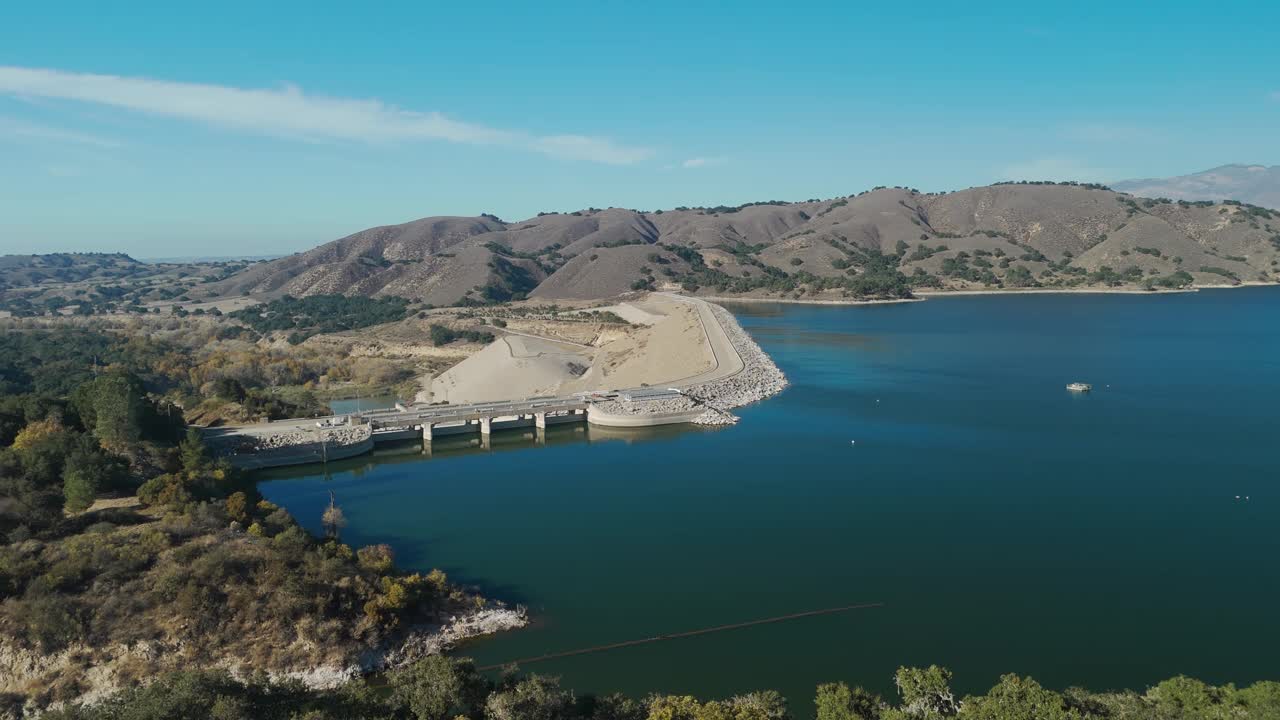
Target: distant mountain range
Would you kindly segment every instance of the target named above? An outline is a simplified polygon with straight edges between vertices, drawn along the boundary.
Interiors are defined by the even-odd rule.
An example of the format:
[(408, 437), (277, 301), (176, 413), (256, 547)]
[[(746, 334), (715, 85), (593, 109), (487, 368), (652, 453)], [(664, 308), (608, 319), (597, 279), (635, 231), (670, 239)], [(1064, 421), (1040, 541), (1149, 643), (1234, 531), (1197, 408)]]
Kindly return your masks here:
[(278, 254), (254, 255), (200, 256), (202, 255), (163, 257), (147, 257), (139, 258), (139, 262), (150, 264), (193, 264), (216, 263), (252, 262), (275, 259), (283, 256)]
[(1191, 200), (1235, 200), (1273, 209), (1280, 209), (1280, 166), (1247, 165), (1231, 164), (1196, 173), (1174, 177), (1131, 180), (1110, 184), (1114, 189), (1145, 197)]
[(1241, 204), (1143, 199), (1092, 185), (1017, 182), (931, 195), (906, 188), (885, 188), (833, 199), (645, 212), (617, 208), (551, 213), (512, 223), (495, 217), (434, 217), (366, 230), (301, 253), (253, 266), (201, 290), (203, 295), (299, 296), (336, 293), (404, 297), (435, 305), (482, 304), (520, 298), (604, 298), (631, 290), (663, 288), (710, 294), (896, 297), (914, 288), (1007, 288), (1121, 285), (1164, 287), (1280, 281), (1280, 213)]

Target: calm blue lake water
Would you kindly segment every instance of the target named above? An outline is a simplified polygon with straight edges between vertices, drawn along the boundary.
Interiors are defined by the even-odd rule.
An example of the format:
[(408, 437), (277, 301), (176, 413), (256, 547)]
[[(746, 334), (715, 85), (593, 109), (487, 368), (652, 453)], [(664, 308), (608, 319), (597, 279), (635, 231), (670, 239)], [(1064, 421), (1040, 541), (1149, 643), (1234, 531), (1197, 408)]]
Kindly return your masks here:
[[(260, 490), (316, 531), (331, 488), (351, 520), (344, 539), (355, 544), (389, 542), (407, 568), (439, 568), (533, 610), (536, 626), (464, 647), (480, 664), (826, 607), (881, 600), (887, 606), (526, 666), (582, 691), (686, 692), (715, 697), (763, 687), (783, 691), (798, 714), (809, 715), (815, 683), (843, 679), (889, 694), (897, 665), (937, 663), (952, 667), (961, 690), (985, 690), (1004, 672), (1031, 674), (1049, 686), (1138, 687), (1178, 673), (1241, 683), (1276, 675), (1280, 632), (1280, 534), (1277, 465), (1280, 400), (1280, 288), (1260, 288), (1154, 296), (980, 296), (871, 307), (730, 306), (794, 383), (784, 394), (742, 411), (740, 425), (719, 431), (665, 431), (632, 435), (563, 430), (540, 448), (520, 435), (496, 436), (494, 451), (439, 450), (428, 460), (412, 447), (332, 466), (330, 477), (305, 467), (266, 475)], [(1073, 379), (1094, 383), (1095, 392), (1081, 397), (1063, 389)]]
[(397, 397), (393, 395), (377, 395), (379, 396), (331, 400), (328, 404), (331, 412), (337, 415), (394, 407), (397, 401)]

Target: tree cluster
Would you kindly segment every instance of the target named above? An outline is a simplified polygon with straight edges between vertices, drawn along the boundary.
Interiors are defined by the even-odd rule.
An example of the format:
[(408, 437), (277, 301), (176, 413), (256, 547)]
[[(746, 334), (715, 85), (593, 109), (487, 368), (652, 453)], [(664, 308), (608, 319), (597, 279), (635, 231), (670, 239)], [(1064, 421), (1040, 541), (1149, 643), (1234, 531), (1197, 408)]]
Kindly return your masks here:
[(230, 313), (231, 317), (244, 323), (259, 333), (291, 331), (288, 337), (290, 344), (297, 344), (314, 335), (355, 329), (402, 320), (407, 316), (408, 300), (398, 297), (371, 298), (360, 296), (330, 295), (314, 295), (301, 298), (286, 296), (261, 306), (250, 307)]

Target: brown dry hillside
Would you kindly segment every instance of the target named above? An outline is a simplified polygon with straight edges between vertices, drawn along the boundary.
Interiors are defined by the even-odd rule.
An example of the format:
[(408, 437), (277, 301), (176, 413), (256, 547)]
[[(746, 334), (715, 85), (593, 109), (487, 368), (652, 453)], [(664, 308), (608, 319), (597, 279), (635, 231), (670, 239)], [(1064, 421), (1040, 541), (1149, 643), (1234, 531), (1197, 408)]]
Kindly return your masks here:
[(255, 266), (209, 287), (212, 294), (261, 296), (329, 294), (396, 295), (438, 305), (484, 303), (528, 296), (551, 298), (601, 298), (636, 289), (665, 288), (716, 294), (792, 294), (893, 297), (909, 293), (911, 288), (995, 288), (1121, 286), (1157, 288), (1280, 281), (1280, 213), (1236, 202), (1199, 202), (1144, 199), (1097, 186), (1020, 182), (935, 194), (889, 187), (829, 200), (645, 212), (617, 209), (544, 214), (519, 222), (506, 222), (492, 216), (427, 218), (402, 225), (370, 229), (303, 253)]

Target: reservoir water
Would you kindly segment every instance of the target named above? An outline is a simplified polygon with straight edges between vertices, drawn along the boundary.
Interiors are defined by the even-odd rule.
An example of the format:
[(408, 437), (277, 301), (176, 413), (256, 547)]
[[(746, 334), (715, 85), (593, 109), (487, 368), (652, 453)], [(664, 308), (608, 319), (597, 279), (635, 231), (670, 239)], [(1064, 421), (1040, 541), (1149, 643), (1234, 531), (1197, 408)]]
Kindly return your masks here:
[[(986, 690), (1004, 672), (1028, 673), (1051, 687), (1136, 688), (1182, 672), (1215, 682), (1275, 679), (1280, 634), (1280, 505), (1277, 460), (1280, 401), (1280, 288), (1258, 288), (1154, 296), (1098, 295), (973, 296), (885, 306), (728, 305), (793, 384), (774, 399), (740, 410), (741, 424), (725, 429), (627, 433), (558, 429), (542, 447), (519, 434), (495, 435), (492, 450), (436, 448), (428, 459), (413, 445), (342, 463), (264, 473), (259, 489), (314, 531), (332, 488), (350, 521), (343, 540), (355, 544), (390, 542), (407, 568), (440, 568), (496, 597), (528, 605), (536, 622), (528, 629), (470, 643), (461, 650), (482, 664), (858, 602), (884, 602), (885, 606), (528, 665), (523, 669), (556, 675), (581, 693), (659, 691), (717, 697), (765, 687), (782, 691), (798, 716), (809, 716), (816, 683), (842, 679), (888, 694), (898, 665), (938, 663), (953, 668), (960, 691)], [(1072, 395), (1063, 386), (1075, 380), (1093, 383), (1093, 393)]]
[(328, 404), (331, 412), (337, 415), (394, 407), (397, 401), (397, 397), (393, 395), (377, 395), (369, 397), (362, 397), (330, 400)]

